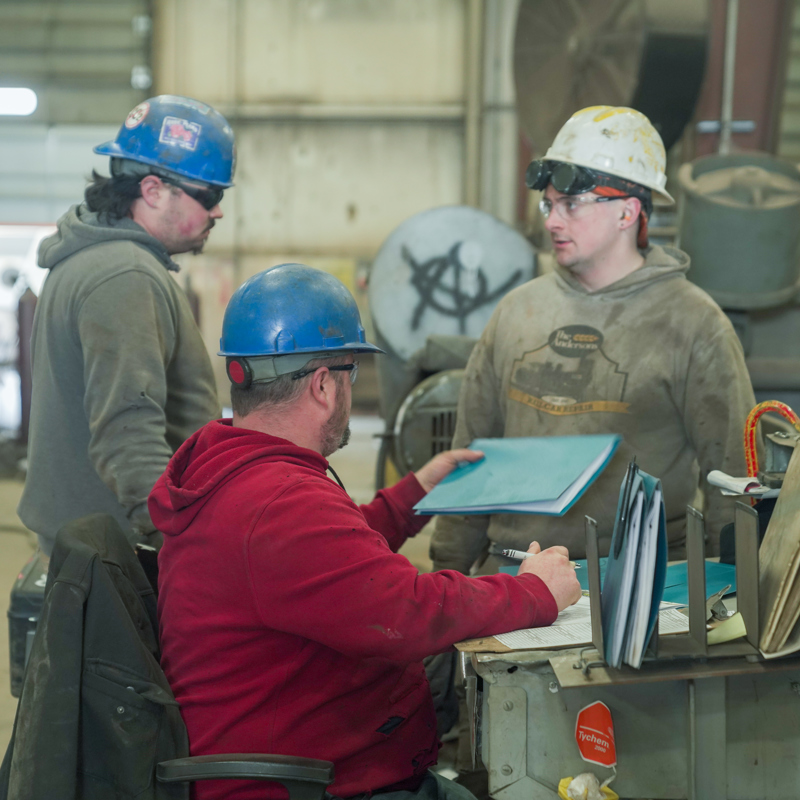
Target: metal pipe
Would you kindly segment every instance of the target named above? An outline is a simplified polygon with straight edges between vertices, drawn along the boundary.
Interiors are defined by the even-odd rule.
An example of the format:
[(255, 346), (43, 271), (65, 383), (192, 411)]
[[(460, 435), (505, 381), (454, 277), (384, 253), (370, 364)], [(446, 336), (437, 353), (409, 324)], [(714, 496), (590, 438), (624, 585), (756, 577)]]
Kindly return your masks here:
[(467, 0), (466, 18), (465, 69), (465, 98), (466, 104), (465, 117), (464, 176), (464, 203), (479, 208), (481, 189), (481, 165), (483, 96), (484, 0)]
[(452, 124), (462, 124), (466, 117), (465, 105), (459, 103), (447, 104), (343, 104), (321, 103), (221, 103), (214, 106), (230, 121), (239, 123), (284, 122), (303, 120), (371, 122), (387, 121), (392, 122), (436, 122)]
[(688, 790), (687, 794), (688, 800), (701, 800), (697, 795), (697, 729), (696, 706), (695, 683), (693, 679), (687, 680), (688, 698), (688, 742), (689, 752), (687, 782), (688, 786)]
[(722, 99), (720, 121), (720, 135), (718, 151), (722, 156), (730, 153), (733, 115), (733, 103), (735, 83), (736, 41), (737, 36), (739, 0), (727, 0), (724, 67), (723, 72)]

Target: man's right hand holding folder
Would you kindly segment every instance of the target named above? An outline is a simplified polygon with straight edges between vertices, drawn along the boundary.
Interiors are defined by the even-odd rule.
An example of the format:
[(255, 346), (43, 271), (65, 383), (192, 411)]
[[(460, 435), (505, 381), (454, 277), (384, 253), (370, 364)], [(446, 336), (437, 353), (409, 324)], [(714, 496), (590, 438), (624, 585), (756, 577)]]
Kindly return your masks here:
[(543, 581), (555, 599), (559, 612), (576, 603), (581, 596), (581, 588), (576, 575), (574, 564), (570, 560), (567, 548), (562, 546), (553, 546), (542, 551), (538, 542), (534, 541), (530, 545), (527, 551), (531, 555), (522, 561), (518, 572), (518, 576), (526, 573), (535, 575)]

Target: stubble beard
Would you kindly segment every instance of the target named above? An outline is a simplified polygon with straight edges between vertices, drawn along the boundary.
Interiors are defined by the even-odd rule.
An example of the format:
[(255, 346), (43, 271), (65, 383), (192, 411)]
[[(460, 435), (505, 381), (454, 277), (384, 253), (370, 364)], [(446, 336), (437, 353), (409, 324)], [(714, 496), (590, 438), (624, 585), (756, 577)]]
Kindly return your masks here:
[(208, 238), (205, 234), (210, 232), (216, 222), (212, 219), (206, 229), (205, 229), (201, 235), (201, 238), (191, 251), (192, 255), (199, 255), (202, 253)]
[(322, 455), (326, 458), (345, 446), (349, 443), (351, 433), (349, 421), (349, 410), (344, 402), (340, 401), (331, 416), (325, 424), (322, 430)]

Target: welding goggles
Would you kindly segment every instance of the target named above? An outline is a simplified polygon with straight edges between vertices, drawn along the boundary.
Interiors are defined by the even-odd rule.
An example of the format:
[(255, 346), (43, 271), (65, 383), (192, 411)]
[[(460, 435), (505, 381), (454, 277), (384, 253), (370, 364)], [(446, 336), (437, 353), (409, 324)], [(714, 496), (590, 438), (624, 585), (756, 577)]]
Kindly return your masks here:
[(557, 192), (568, 195), (577, 195), (592, 191), (600, 187), (610, 187), (624, 191), (626, 195), (638, 198), (642, 203), (643, 209), (648, 218), (652, 210), (652, 193), (646, 186), (615, 176), (572, 163), (539, 159), (531, 162), (526, 170), (525, 183), (532, 190), (543, 191), (550, 183)]
[(533, 190), (543, 191), (550, 183), (560, 193), (574, 195), (592, 191), (598, 184), (598, 173), (593, 170), (572, 163), (544, 160), (534, 160), (528, 165), (525, 178), (527, 186)]

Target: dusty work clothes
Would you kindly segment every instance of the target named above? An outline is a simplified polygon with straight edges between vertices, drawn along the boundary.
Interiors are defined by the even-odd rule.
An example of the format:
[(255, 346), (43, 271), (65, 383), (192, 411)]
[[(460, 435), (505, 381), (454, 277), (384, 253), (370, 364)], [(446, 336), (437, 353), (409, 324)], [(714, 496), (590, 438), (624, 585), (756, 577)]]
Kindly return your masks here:
[(59, 220), (57, 233), (42, 242), (38, 264), (50, 270), (37, 305), (32, 336), (33, 383), (27, 478), (18, 513), (25, 525), (39, 535), (41, 548), (49, 554), (58, 529), (67, 522), (90, 513), (109, 512), (130, 535), (153, 532), (146, 505), (147, 496), (177, 447), (203, 424), (220, 415), (211, 364), (184, 293), (167, 271), (177, 269), (163, 245), (130, 219), (103, 225), (85, 206), (73, 207)]
[[(360, 508), (326, 474), (327, 461), (320, 454), (282, 439), (215, 420), (182, 445), (150, 496), (150, 512), (165, 541), (159, 557), (159, 616), (164, 670), (182, 710), (193, 755), (228, 752), (257, 752), (298, 755), (333, 761), (337, 778), (329, 791), (342, 798), (383, 788), (412, 788), (437, 759), (436, 718), (421, 659), (464, 639), (551, 623), (558, 613), (555, 601), (543, 582), (533, 575), (467, 578), (453, 571), (422, 575), (396, 550), (426, 522), (410, 509), (425, 494), (413, 474)], [(223, 783), (203, 782), (195, 787), (198, 799), (226, 797)], [(266, 787), (250, 782), (237, 798), (262, 798)]]
[[(525, 550), (534, 539), (543, 547), (560, 544), (579, 558), (585, 554), (585, 514), (597, 519), (602, 551), (609, 547), (620, 485), (629, 460), (635, 455), (640, 468), (662, 480), (670, 545), (685, 542), (685, 512), (698, 487), (698, 467), (703, 478), (712, 468), (744, 476), (743, 427), (755, 400), (740, 344), (729, 320), (707, 294), (686, 279), (689, 257), (675, 248), (655, 246), (647, 250), (645, 266), (604, 289), (590, 294), (564, 269), (539, 277), (509, 293), (498, 305), (469, 361), (460, 397), (453, 446), (461, 448), (477, 437), (508, 437), (619, 433), (625, 438), (616, 455), (597, 481), (564, 517), (502, 514), (487, 516), (437, 518), (431, 550), (436, 567), (467, 571), (489, 543)], [(706, 523), (711, 547), (717, 547), (721, 525), (732, 519), (733, 503), (715, 490), (706, 493)]]

